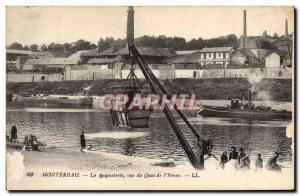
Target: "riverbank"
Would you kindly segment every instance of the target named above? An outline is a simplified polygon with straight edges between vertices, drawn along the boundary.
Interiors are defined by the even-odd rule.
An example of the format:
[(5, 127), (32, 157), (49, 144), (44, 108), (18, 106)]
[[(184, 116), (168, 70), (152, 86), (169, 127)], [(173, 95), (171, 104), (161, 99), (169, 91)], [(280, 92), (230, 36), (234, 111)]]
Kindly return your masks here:
[[(247, 97), (248, 93), (248, 90), (251, 86), (250, 82), (245, 78), (232, 78), (198, 79), (190, 79), (178, 78), (171, 81), (167, 80), (159, 80), (169, 93), (193, 93), (196, 95), (196, 99), (213, 100), (228, 100), (234, 98), (240, 98), (243, 96)], [(50, 82), (7, 83), (6, 90), (7, 88), (7, 94), (19, 94), (23, 95), (40, 94), (74, 95), (79, 95), (86, 94), (91, 96), (108, 94), (121, 92), (113, 87), (121, 87), (125, 80), (118, 80), (107, 79), (103, 80), (70, 81)], [(258, 101), (267, 99), (270, 101), (292, 102), (292, 79), (270, 79), (266, 78), (261, 80), (253, 89), (254, 90), (252, 99)], [(145, 80), (140, 80), (141, 84), (144, 88), (143, 93), (151, 93), (148, 85)]]
[(282, 173), (276, 173), (264, 170), (258, 171), (254, 169), (242, 171), (236, 171), (231, 167), (229, 162), (224, 170), (217, 170), (218, 163), (212, 158), (205, 162), (206, 170), (197, 170), (188, 165), (177, 165), (175, 160), (173, 167), (164, 167), (154, 165), (161, 162), (161, 161), (139, 157), (127, 156), (113, 153), (95, 152), (80, 152), (79, 149), (74, 150), (50, 149), (45, 152), (17, 151), (7, 149), (7, 188), (10, 190), (29, 190), (33, 189), (42, 190), (48, 189), (53, 190), (135, 190), (212, 190), (216, 189), (223, 190), (238, 190), (245, 189), (249, 190), (288, 189), (293, 189), (293, 168), (285, 168)]

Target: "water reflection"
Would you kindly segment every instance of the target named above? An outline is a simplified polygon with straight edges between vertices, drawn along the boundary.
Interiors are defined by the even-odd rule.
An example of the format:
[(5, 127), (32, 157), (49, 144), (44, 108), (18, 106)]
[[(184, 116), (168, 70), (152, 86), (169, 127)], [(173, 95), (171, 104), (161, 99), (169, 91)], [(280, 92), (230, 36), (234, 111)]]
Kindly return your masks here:
[[(96, 149), (101, 151), (118, 153), (130, 156), (140, 156), (148, 158), (163, 159), (167, 158), (172, 151), (178, 146), (178, 141), (173, 131), (162, 113), (154, 112), (150, 121), (150, 128), (133, 130), (113, 127), (111, 121), (110, 116), (108, 112), (98, 112), (86, 110), (73, 112), (70, 110), (55, 112), (45, 112), (21, 110), (13, 108), (9, 108), (6, 114), (7, 125), (6, 130), (8, 134), (12, 125), (16, 124), (18, 128), (18, 136), (22, 141), (25, 134), (31, 133), (35, 134), (50, 147), (54, 147), (79, 146), (79, 138), (82, 130), (86, 129), (87, 133), (116, 132), (146, 132), (145, 136), (121, 139), (111, 138), (94, 138), (86, 141)], [(203, 137), (212, 139), (214, 144), (214, 153), (218, 158), (224, 150), (230, 150), (230, 146), (243, 147), (253, 160), (257, 153), (262, 153), (264, 159), (273, 155), (273, 151), (279, 150), (283, 153), (279, 161), (291, 164), (292, 160), (291, 139), (287, 138), (285, 132), (285, 127), (290, 122), (268, 122), (242, 121), (235, 119), (205, 119), (197, 117), (192, 113), (187, 117)], [(186, 164), (187, 160), (181, 147), (179, 147), (172, 156), (179, 163)], [(183, 131), (192, 147), (195, 141), (193, 135), (185, 131)], [(184, 124), (179, 121), (180, 127)]]
[(131, 156), (136, 153), (135, 152), (136, 149), (134, 143), (132, 139), (126, 139), (124, 142), (123, 147), (124, 151), (123, 154), (126, 155)]

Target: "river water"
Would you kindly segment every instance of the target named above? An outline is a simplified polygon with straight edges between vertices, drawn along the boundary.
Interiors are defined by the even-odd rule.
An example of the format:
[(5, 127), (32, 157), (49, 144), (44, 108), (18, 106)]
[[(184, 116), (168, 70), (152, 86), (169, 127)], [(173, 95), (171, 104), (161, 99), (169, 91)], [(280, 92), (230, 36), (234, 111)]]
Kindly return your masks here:
[[(24, 105), (8, 104), (6, 114), (6, 131), (8, 135), (12, 126), (15, 123), (18, 129), (18, 136), (19, 140), (23, 140), (25, 134), (31, 133), (36, 135), (39, 139), (47, 144), (47, 148), (59, 148), (70, 149), (79, 148), (81, 131), (86, 130), (87, 143), (92, 145), (94, 149), (105, 152), (113, 153), (117, 153), (129, 156), (138, 156), (151, 159), (168, 160), (176, 161), (177, 164), (189, 164), (187, 159), (184, 154), (173, 131), (169, 125), (163, 113), (159, 111), (152, 112), (150, 123), (150, 127), (145, 129), (129, 129), (112, 126), (110, 114), (111, 113), (91, 108), (58, 108), (46, 106), (31, 107)], [(239, 119), (219, 118), (204, 118), (196, 115), (196, 111), (187, 113), (188, 120), (193, 124), (201, 136), (207, 139), (209, 138), (213, 140), (214, 148), (213, 152), (219, 159), (223, 151), (229, 150), (231, 146), (242, 147), (254, 162), (257, 153), (261, 153), (265, 162), (276, 150), (282, 153), (279, 160), (280, 163), (287, 167), (292, 167), (292, 153), (291, 146), (292, 140), (286, 136), (286, 127), (291, 121), (247, 121)], [(187, 138), (192, 147), (196, 142), (193, 136), (186, 131), (184, 131)], [(276, 104), (277, 108), (291, 110), (291, 103)], [(184, 128), (184, 123), (179, 120), (179, 125)], [(216, 105), (224, 105), (220, 103)]]

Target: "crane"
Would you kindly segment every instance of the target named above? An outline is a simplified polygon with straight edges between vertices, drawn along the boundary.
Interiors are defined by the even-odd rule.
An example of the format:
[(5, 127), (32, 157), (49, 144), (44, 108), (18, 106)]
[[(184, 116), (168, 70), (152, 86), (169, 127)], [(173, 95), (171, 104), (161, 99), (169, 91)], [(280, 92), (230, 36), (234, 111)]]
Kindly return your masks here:
[[(199, 154), (198, 158), (195, 154), (192, 148), (189, 144), (176, 120), (173, 115), (170, 109), (167, 105), (162, 109), (167, 119), (180, 143), (186, 154), (193, 167), (200, 169), (204, 169), (204, 155), (209, 153), (212, 149), (211, 140), (205, 140), (200, 136), (196, 130), (190, 123), (186, 117), (177, 107), (175, 103), (174, 108), (177, 113), (187, 126), (192, 133), (197, 139), (197, 143)], [(127, 46), (129, 51), (130, 58), (139, 65), (139, 67), (143, 74), (146, 80), (148, 81), (152, 91), (162, 97), (162, 96), (167, 94), (167, 92), (155, 76), (143, 58), (139, 53), (134, 44), (129, 42)]]

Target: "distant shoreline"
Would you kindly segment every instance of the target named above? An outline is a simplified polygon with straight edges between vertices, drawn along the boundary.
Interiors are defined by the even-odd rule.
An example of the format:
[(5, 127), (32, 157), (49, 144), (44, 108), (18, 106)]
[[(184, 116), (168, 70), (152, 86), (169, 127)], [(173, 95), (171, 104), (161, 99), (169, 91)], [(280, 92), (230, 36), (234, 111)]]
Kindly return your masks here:
[[(192, 94), (192, 93), (196, 95), (196, 99), (209, 100), (229, 100), (233, 98), (240, 98), (243, 96), (247, 99), (249, 88), (252, 86), (246, 78), (217, 78), (197, 79), (177, 78), (179, 79), (167, 80), (160, 80), (168, 93), (177, 94), (181, 93)], [(93, 96), (108, 94), (121, 93), (113, 87), (122, 86), (125, 80), (119, 79), (120, 80), (112, 79), (105, 79), (103, 80), (66, 81), (52, 82), (39, 82), (17, 83), (7, 83), (6, 87), (7, 91), (6, 94), (24, 94), (28, 95), (33, 94), (46, 94), (69, 95), (82, 95), (84, 89), (90, 87), (86, 94), (86, 95)], [(261, 97), (259, 92), (266, 92), (269, 96), (269, 101), (292, 102), (292, 79), (270, 79), (266, 78), (261, 80), (261, 82), (255, 86), (252, 98), (253, 101), (261, 101), (265, 100)], [(152, 93), (146, 81), (141, 79), (140, 80), (142, 87), (147, 87), (141, 91), (145, 94)]]

